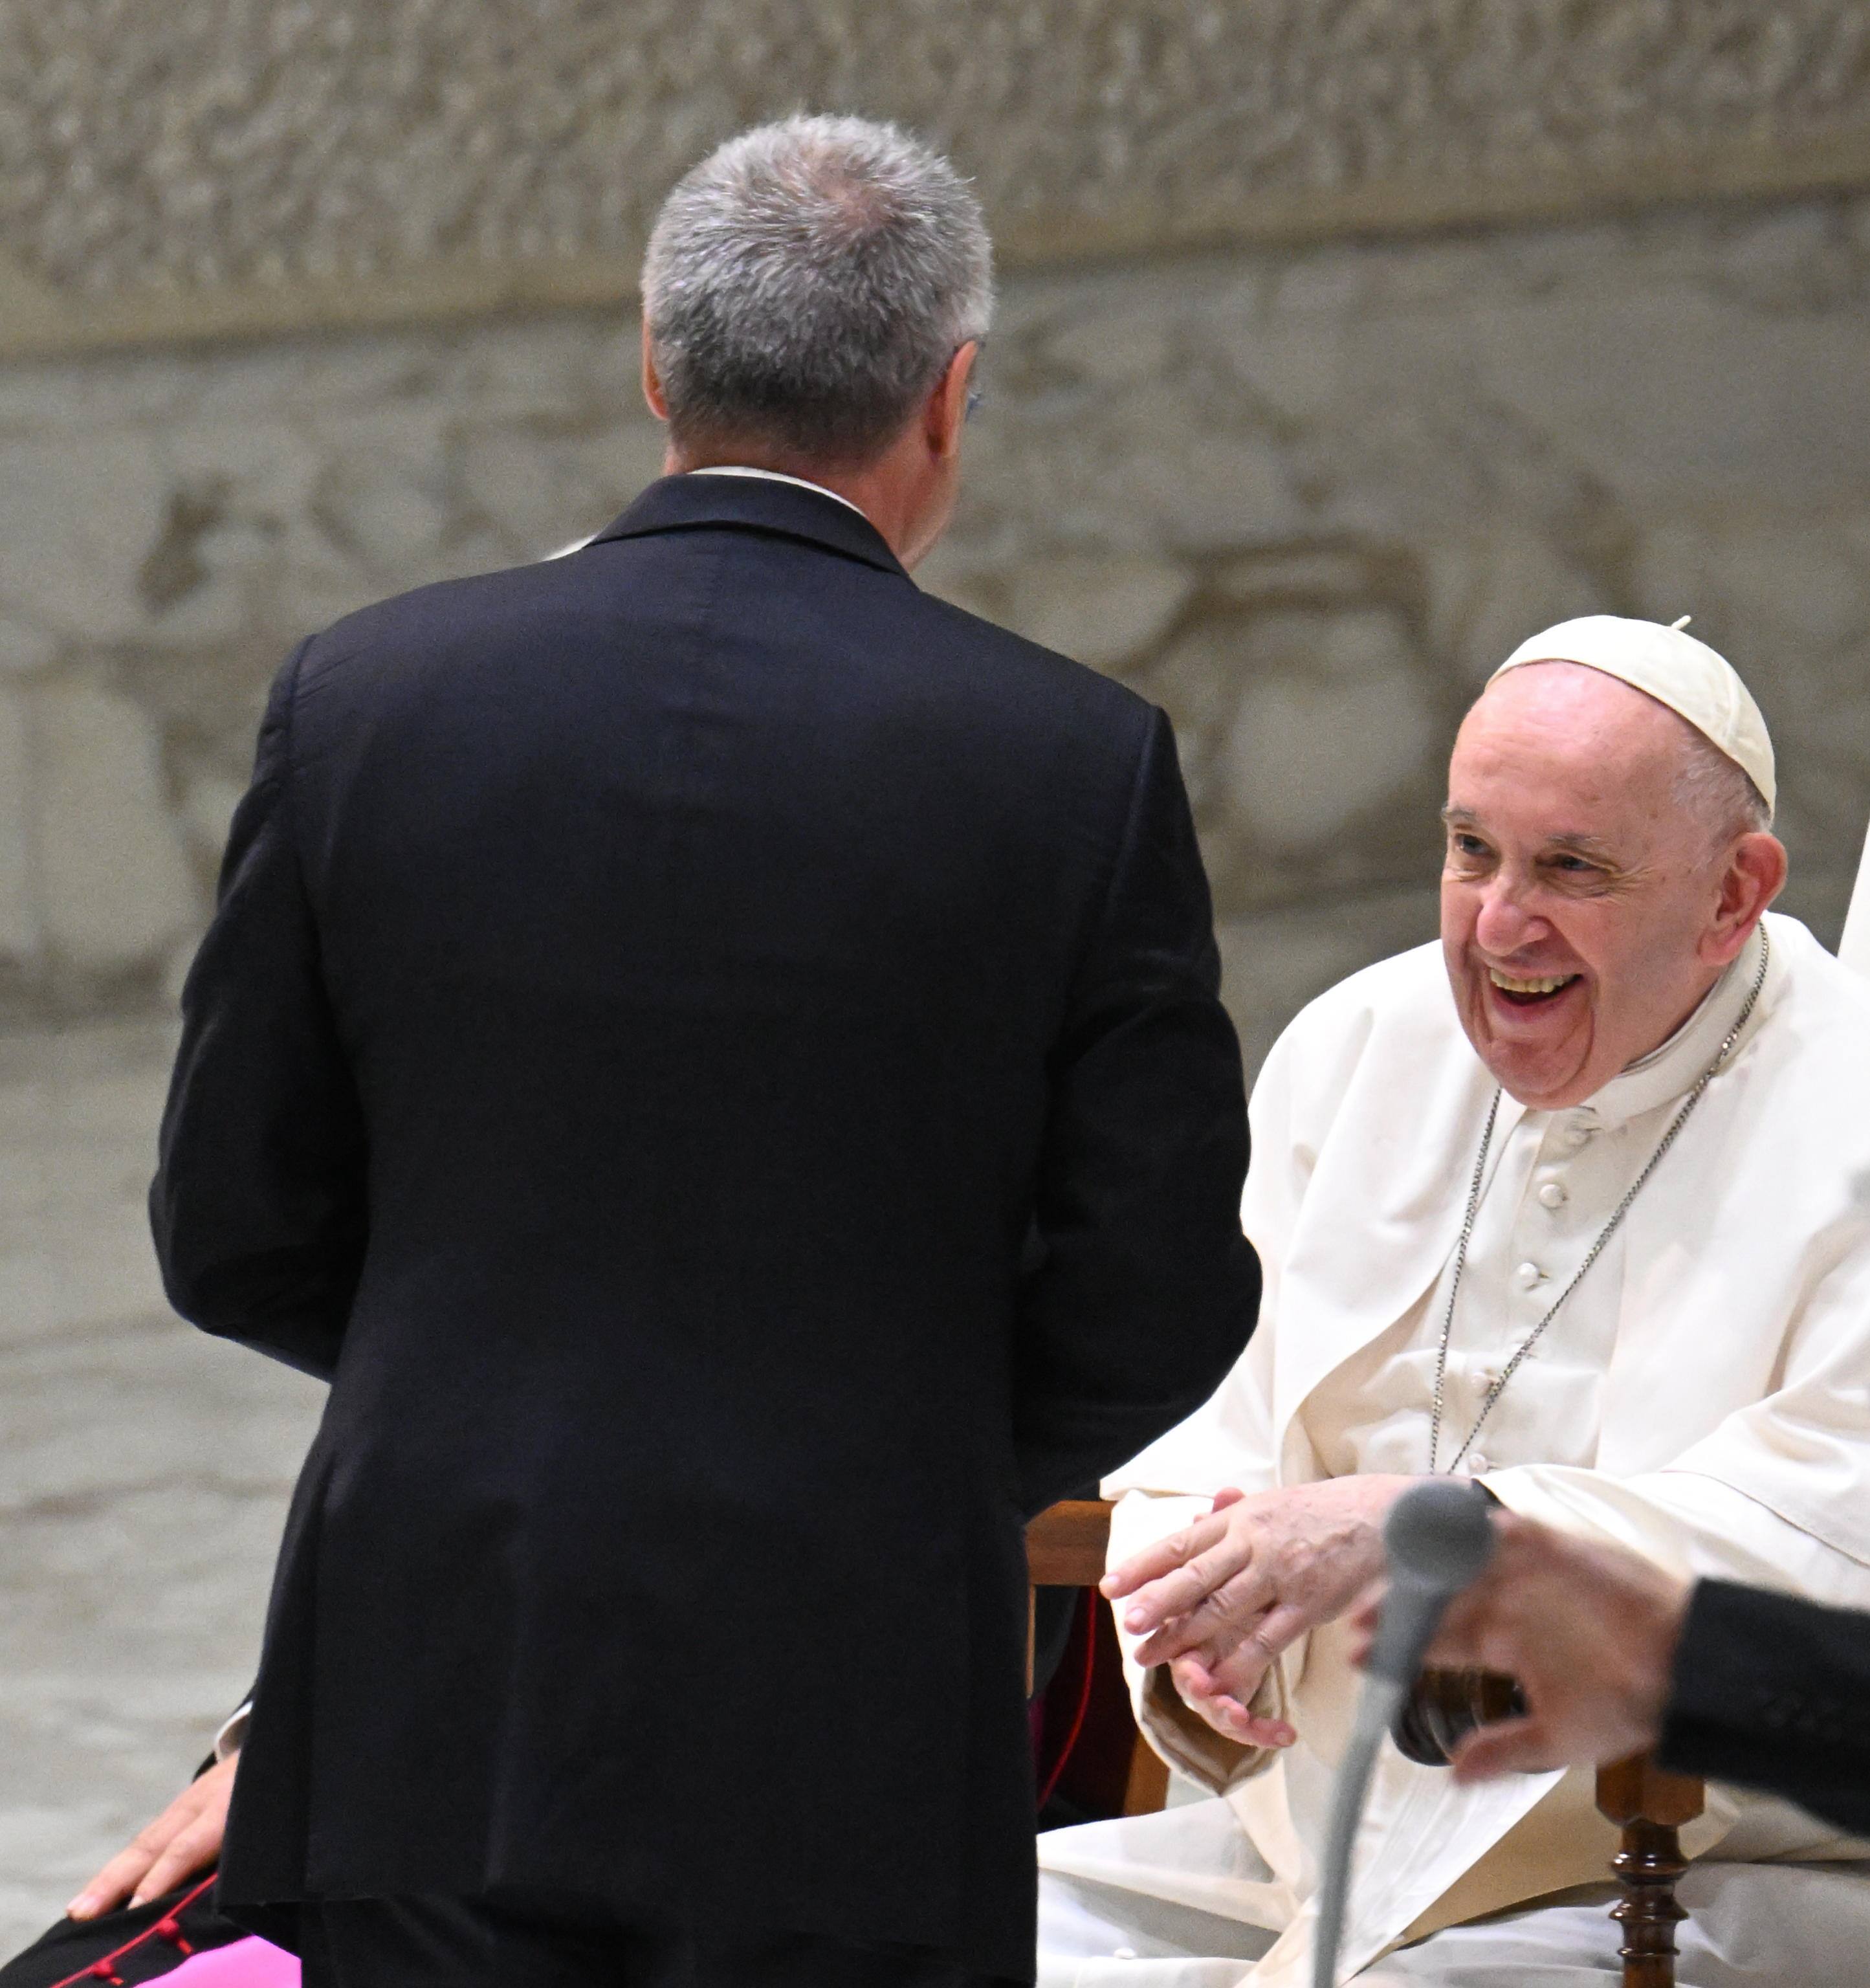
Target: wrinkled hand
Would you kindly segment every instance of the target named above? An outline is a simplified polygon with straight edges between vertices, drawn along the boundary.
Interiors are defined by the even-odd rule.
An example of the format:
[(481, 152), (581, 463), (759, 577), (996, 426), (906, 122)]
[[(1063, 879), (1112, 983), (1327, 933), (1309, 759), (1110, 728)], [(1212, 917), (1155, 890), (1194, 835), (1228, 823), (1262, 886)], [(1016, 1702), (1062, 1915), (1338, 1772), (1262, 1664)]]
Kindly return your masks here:
[[(1496, 1550), (1486, 1573), (1452, 1604), (1425, 1660), (1432, 1666), (1500, 1671), (1518, 1679), (1529, 1708), (1527, 1716), (1482, 1727), (1460, 1743), (1452, 1759), (1456, 1779), (1466, 1783), (1508, 1773), (1603, 1763), (1649, 1750), (1657, 1741), (1687, 1602), (1687, 1586), (1627, 1551), (1557, 1533), (1506, 1512), (1496, 1515)], [(1381, 1597), (1373, 1596), (1360, 1606), (1356, 1622), (1364, 1639), (1357, 1661), (1366, 1655)]]
[(1233, 1489), (1220, 1493), (1211, 1514), (1134, 1557), (1105, 1577), (1102, 1593), (1128, 1605), (1118, 1610), (1124, 1629), (1145, 1637), (1135, 1654), (1144, 1666), (1167, 1664), (1181, 1697), (1218, 1733), (1251, 1746), (1290, 1746), (1292, 1729), (1250, 1712), (1250, 1701), (1277, 1657), (1302, 1635), (1343, 1613), (1383, 1567), (1382, 1520), (1412, 1478), (1373, 1476), (1349, 1477), (1248, 1496)]
[(69, 1918), (90, 1920), (127, 1902), (134, 1907), (159, 1897), (216, 1864), (219, 1858), (238, 1756), (237, 1753), (201, 1776), (92, 1878), (66, 1909)]

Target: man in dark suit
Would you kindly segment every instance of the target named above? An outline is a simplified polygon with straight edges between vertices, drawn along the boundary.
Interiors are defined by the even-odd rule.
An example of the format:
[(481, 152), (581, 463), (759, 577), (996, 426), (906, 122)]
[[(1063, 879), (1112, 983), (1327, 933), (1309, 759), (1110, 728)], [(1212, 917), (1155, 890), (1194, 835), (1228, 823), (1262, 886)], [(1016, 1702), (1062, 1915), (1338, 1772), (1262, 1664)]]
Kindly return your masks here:
[(1870, 1616), (1721, 1581), (1686, 1584), (1640, 1557), (1503, 1513), (1496, 1515), (1497, 1550), (1487, 1573), (1451, 1607), (1428, 1660), (1440, 1666), (1496, 1669), (1518, 1678), (1530, 1708), (1527, 1716), (1482, 1728), (1461, 1743), (1452, 1764), (1462, 1779), (1609, 1761), (1655, 1750), (1666, 1768), (1779, 1794), (1851, 1831), (1870, 1831)]
[(1023, 1709), (1023, 1517), (1130, 1456), (1208, 1394), (1252, 1329), (1259, 1272), (1236, 1219), (1246, 1141), (1237, 1043), (1219, 1001), (1210, 907), (1167, 720), (1121, 687), (919, 593), (907, 575), (952, 509), (970, 374), (991, 307), (989, 251), (976, 203), (946, 164), (887, 127), (795, 119), (723, 147), (670, 197), (645, 263), (645, 387), (670, 426), (669, 474), (586, 547), (556, 562), (424, 590), (353, 616), (299, 647), (276, 681), (186, 1013), (151, 1209), (169, 1293), (185, 1317), (333, 1381), (289, 1516), (221, 1870), (227, 1909), (303, 1951), (308, 1986), (613, 1983), (952, 1988), (1033, 1973), (1033, 1800)]

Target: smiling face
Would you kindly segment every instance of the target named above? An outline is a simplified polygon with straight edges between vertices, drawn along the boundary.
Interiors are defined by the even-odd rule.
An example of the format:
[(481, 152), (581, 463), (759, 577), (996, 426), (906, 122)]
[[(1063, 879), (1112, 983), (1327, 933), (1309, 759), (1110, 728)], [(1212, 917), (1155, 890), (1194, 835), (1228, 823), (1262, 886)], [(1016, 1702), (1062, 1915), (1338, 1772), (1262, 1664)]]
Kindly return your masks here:
[(1580, 1103), (1675, 1032), (1739, 952), (1784, 877), (1784, 850), (1772, 836), (1735, 823), (1733, 834), (1711, 833), (1708, 820), (1684, 800), (1682, 780), (1698, 735), (1673, 712), (1617, 679), (1580, 664), (1555, 661), (1516, 668), (1490, 685), (1463, 723), (1451, 761), (1442, 901), (1442, 948), (1462, 1023), (1480, 1058), (1506, 1091), (1531, 1108), (1556, 1109)]

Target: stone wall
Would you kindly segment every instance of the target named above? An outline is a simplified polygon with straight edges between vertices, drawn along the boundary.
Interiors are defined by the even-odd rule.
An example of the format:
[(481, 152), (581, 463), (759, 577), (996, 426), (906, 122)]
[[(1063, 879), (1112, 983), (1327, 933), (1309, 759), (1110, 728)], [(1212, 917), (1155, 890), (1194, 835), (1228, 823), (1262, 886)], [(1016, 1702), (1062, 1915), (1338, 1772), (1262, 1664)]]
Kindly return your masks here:
[[(1233, 1003), (1253, 1060), (1299, 999), (1356, 964), (1432, 933), (1440, 762), (1458, 713), (1487, 669), (1526, 633), (1581, 610), (1682, 614), (1748, 674), (1778, 738), (1794, 908), (1834, 937), (1870, 801), (1870, 200), (1838, 198), (1406, 242), (1232, 252), (1014, 277), (989, 355), (963, 511), (927, 583), (1131, 682), (1175, 715), (1214, 878)], [(658, 468), (658, 434), (636, 403), (633, 330), (623, 312), (564, 311), (518, 320), (10, 367), (0, 373), (0, 1002), (15, 1021), (154, 1012), (169, 1000), (199, 928), (270, 671), (296, 637), (358, 604), (424, 580), (533, 557), (605, 522)]]
[(1577, 212), (1720, 193), (1764, 195), (1870, 183), (1870, 22), (1858, 0), (0, 0), (0, 350), (367, 323), (629, 295), (648, 218), (672, 179), (710, 145), (747, 123), (804, 105), (896, 117), (931, 135), (977, 178), (1003, 246), (1019, 262)]

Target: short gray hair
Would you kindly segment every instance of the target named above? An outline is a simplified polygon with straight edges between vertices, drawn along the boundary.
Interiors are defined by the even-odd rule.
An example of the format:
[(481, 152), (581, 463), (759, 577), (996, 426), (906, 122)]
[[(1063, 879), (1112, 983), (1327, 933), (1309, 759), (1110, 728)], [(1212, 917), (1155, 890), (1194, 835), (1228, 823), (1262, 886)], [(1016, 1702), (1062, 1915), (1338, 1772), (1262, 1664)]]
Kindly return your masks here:
[(1774, 813), (1750, 774), (1685, 718), (1682, 759), (1673, 783), (1674, 799), (1684, 810), (1697, 817), (1718, 849), (1746, 833), (1770, 830)]
[(677, 444), (761, 442), (804, 459), (846, 463), (871, 458), (900, 432), (961, 345), (986, 336), (993, 305), (992, 248), (979, 201), (948, 161), (894, 126), (848, 117), (797, 116), (753, 129), (723, 144), (680, 181), (661, 208), (648, 243), (641, 284), (650, 344)]

